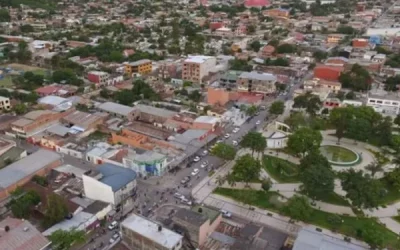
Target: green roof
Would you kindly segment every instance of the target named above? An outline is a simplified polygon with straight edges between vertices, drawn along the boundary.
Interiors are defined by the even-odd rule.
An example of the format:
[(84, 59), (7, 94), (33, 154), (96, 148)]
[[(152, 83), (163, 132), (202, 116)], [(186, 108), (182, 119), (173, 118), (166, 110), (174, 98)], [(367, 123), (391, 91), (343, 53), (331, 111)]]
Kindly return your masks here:
[(220, 212), (216, 210), (209, 207), (197, 205), (197, 206), (192, 207), (192, 211), (199, 213), (199, 208), (203, 209), (201, 213), (207, 216), (209, 219), (211, 223), (220, 215)]

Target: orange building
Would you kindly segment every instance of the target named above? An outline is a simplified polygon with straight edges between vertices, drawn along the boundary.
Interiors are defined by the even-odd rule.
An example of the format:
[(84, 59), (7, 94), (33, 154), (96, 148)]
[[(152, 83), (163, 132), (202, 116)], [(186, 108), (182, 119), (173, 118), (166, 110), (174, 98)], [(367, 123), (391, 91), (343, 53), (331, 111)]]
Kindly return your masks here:
[(265, 16), (274, 17), (287, 17), (285, 18), (289, 17), (289, 10), (285, 9), (277, 8), (279, 9), (271, 9), (263, 11), (263, 15)]
[(368, 48), (369, 46), (369, 41), (366, 39), (353, 39), (352, 42), (352, 47), (355, 48)]
[(223, 106), (231, 100), (234, 99), (237, 94), (236, 92), (229, 91), (223, 88), (213, 88), (209, 87), (207, 91), (207, 98), (208, 104), (213, 105), (219, 105)]

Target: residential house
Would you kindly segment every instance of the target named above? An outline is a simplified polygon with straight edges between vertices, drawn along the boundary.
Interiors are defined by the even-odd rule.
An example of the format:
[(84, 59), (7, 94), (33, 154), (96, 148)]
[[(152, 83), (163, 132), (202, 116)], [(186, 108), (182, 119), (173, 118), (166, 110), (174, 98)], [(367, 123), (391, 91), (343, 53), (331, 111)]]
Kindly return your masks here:
[(100, 86), (107, 85), (109, 78), (110, 80), (110, 76), (107, 72), (99, 71), (89, 71), (87, 75), (87, 79), (91, 82), (95, 84)]
[(374, 91), (369, 93), (366, 105), (371, 107), (377, 112), (382, 114), (383, 115), (394, 116), (392, 117), (397, 116), (400, 112), (400, 96), (396, 93), (391, 93)]
[(8, 217), (0, 221), (0, 249), (9, 250), (45, 250), (50, 249), (50, 245), (51, 243), (46, 237), (42, 235), (40, 231), (35, 227), (27, 220)]
[(339, 77), (344, 70), (344, 67), (342, 66), (330, 65), (317, 65), (314, 69), (314, 77), (325, 80), (332, 81), (338, 81)]
[(276, 92), (276, 88), (275, 83), (277, 82), (277, 78), (275, 75), (266, 73), (261, 73), (254, 71), (250, 72), (244, 72), (239, 76), (238, 81), (238, 89), (244, 91), (262, 93), (267, 94), (271, 94)]

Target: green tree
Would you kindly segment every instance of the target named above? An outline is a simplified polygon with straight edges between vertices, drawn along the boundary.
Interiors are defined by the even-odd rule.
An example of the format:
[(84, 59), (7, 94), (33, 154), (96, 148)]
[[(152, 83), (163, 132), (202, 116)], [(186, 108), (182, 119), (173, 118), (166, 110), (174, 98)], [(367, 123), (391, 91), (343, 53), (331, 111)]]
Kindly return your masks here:
[(33, 26), (32, 26), (28, 24), (24, 24), (26, 25), (21, 25), (20, 27), (20, 31), (23, 33), (29, 33), (34, 32), (34, 30)]
[(371, 172), (371, 176), (374, 177), (376, 173), (383, 171), (383, 166), (379, 161), (375, 161), (371, 163), (366, 166), (365, 169), (366, 169)]
[(277, 50), (278, 55), (279, 54), (291, 54), (296, 52), (297, 50), (296, 46), (291, 44), (284, 43), (284, 44), (279, 45), (276, 50)]
[(259, 174), (261, 169), (261, 165), (259, 161), (255, 159), (250, 155), (246, 154), (237, 159), (234, 166), (233, 165), (233, 169), (232, 173), (231, 173), (235, 180), (245, 182), (246, 184), (250, 182), (259, 178)]
[(362, 171), (357, 172), (352, 169), (341, 174), (341, 181), (343, 189), (347, 192), (346, 198), (347, 197), (352, 200), (352, 204), (358, 207), (363, 208), (372, 208), (377, 207), (381, 200), (384, 195), (385, 191), (381, 183), (377, 180), (373, 179), (368, 175), (364, 175)]
[(10, 22), (11, 19), (9, 13), (7, 9), (0, 9), (0, 22)]
[(386, 173), (385, 178), (391, 186), (395, 189), (399, 191), (400, 189), (400, 167), (396, 163), (397, 167), (394, 170), (388, 173)]
[(21, 115), (26, 113), (27, 111), (27, 106), (23, 103), (17, 103), (19, 104), (15, 104), (12, 109), (17, 115)]
[(315, 130), (313, 130), (307, 127), (302, 127), (297, 130), (292, 134), (290, 135), (288, 139), (287, 146), (291, 151), (303, 157), (309, 152), (314, 150), (318, 150), (322, 141), (322, 136), (320, 132)]
[(338, 143), (340, 140), (344, 135), (347, 126), (349, 121), (351, 120), (352, 116), (348, 109), (344, 108), (335, 108), (330, 112), (330, 116), (329, 117), (330, 123), (334, 125), (336, 129), (336, 135), (338, 139)]
[(136, 100), (134, 96), (131, 91), (124, 89), (125, 90), (121, 90), (115, 93), (114, 98), (117, 102), (123, 105), (132, 105), (132, 103)]
[(276, 101), (272, 103), (269, 109), (269, 111), (270, 113), (275, 115), (279, 115), (283, 114), (285, 106), (283, 101)]
[(307, 125), (307, 120), (305, 116), (302, 112), (292, 112), (289, 117), (286, 118), (284, 122), (294, 131), (299, 128)]
[(212, 154), (216, 156), (225, 160), (232, 160), (234, 159), (236, 155), (236, 151), (234, 147), (230, 145), (223, 143), (218, 143), (211, 151)]
[(189, 95), (188, 94), (189, 99), (195, 102), (199, 102), (200, 101), (202, 97), (201, 93), (197, 90), (192, 91)]
[(261, 153), (265, 150), (266, 146), (266, 140), (264, 136), (260, 133), (251, 131), (244, 136), (243, 137), (240, 143), (241, 146), (245, 148), (248, 148), (252, 150), (252, 155), (254, 155), (254, 152), (258, 152)]
[(256, 106), (253, 105), (248, 107), (247, 108), (245, 112), (247, 116), (254, 116), (257, 112), (258, 110)]
[(329, 214), (327, 218), (326, 218), (328, 223), (329, 223), (331, 227), (335, 230), (340, 227), (340, 226), (342, 223), (342, 219), (339, 215), (335, 214)]
[(309, 92), (306, 93), (306, 94), (298, 96), (294, 98), (294, 102), (293, 107), (296, 108), (302, 108), (306, 110), (306, 112), (310, 114), (311, 115), (315, 115), (316, 113), (320, 108), (322, 103), (318, 97)]
[(16, 193), (12, 195), (12, 199), (8, 205), (10, 207), (14, 217), (21, 218), (27, 219), (30, 218), (31, 214), (31, 210), (33, 206), (37, 205), (40, 201), (40, 197), (37, 193), (36, 191), (30, 190), (24, 193), (23, 189), (19, 192), (16, 192)]
[(86, 236), (85, 232), (81, 230), (79, 231), (75, 229), (70, 230), (66, 231), (59, 229), (52, 233), (49, 237), (50, 240), (52, 244), (52, 249), (57, 250), (66, 250), (71, 249), (72, 244), (83, 243), (86, 241)]
[(59, 222), (63, 220), (68, 214), (69, 213), (65, 202), (63, 198), (60, 196), (56, 194), (52, 193), (47, 198), (47, 205), (46, 210), (45, 217), (43, 221), (43, 226), (48, 227), (50, 227)]
[(259, 51), (261, 47), (261, 43), (257, 40), (253, 41), (250, 45), (250, 47), (253, 51), (257, 52)]
[(293, 219), (298, 220), (308, 220), (312, 214), (313, 209), (312, 208), (309, 203), (306, 197), (296, 195), (289, 199), (288, 203), (287, 204), (284, 209), (285, 213)]
[(251, 71), (253, 67), (252, 66), (248, 64), (248, 62), (244, 60), (235, 59), (230, 61), (229, 62), (230, 68), (231, 70), (246, 71)]
[(328, 161), (325, 157), (320, 154), (318, 149), (307, 154), (301, 161), (300, 168), (301, 168), (300, 177), (303, 184), (302, 189), (311, 197), (321, 197), (325, 194), (333, 192), (334, 188), (334, 183), (335, 175)]

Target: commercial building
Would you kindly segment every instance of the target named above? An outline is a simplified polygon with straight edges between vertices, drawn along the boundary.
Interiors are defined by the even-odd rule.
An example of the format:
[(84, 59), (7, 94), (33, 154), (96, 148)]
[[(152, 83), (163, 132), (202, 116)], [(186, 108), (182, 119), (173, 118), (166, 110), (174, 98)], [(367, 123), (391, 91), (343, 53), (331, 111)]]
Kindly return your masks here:
[(171, 118), (177, 114), (177, 112), (151, 106), (140, 104), (139, 104), (134, 107), (134, 110), (132, 114), (132, 119), (137, 120), (138, 120), (150, 123), (157, 125), (161, 125), (165, 122), (170, 118)]
[(188, 233), (190, 237), (191, 242), (195, 245), (200, 247), (206, 242), (207, 238), (217, 227), (220, 223), (222, 219), (221, 214), (217, 211), (213, 209), (206, 207), (195, 206), (192, 210), (182, 208), (177, 211), (172, 219), (175, 225), (178, 229)]
[(190, 56), (185, 60), (184, 60), (182, 72), (182, 78), (183, 80), (193, 82), (200, 83), (202, 82), (204, 77), (208, 75), (213, 69), (215, 69), (217, 61), (215, 57), (209, 56)]
[(61, 155), (49, 150), (39, 149), (39, 150), (24, 158), (16, 162), (15, 162), (0, 170), (0, 199), (6, 198), (13, 191), (18, 187), (23, 185), (29, 181), (35, 175), (40, 175), (42, 176), (46, 174), (52, 169), (61, 165)]
[(110, 77), (110, 76), (107, 72), (99, 71), (90, 71), (89, 73), (88, 71), (87, 77), (89, 81), (98, 85), (107, 85), (108, 81)]
[(0, 222), (0, 249), (9, 250), (43, 250), (48, 249), (51, 243), (46, 237), (42, 235), (40, 231), (35, 228), (30, 222), (26, 220), (22, 220), (8, 217)]
[(30, 112), (26, 114), (21, 118), (11, 123), (11, 129), (14, 134), (19, 137), (27, 138), (34, 134), (44, 130), (49, 127), (59, 122), (60, 119), (69, 114), (74, 110), (72, 110), (63, 112), (59, 112), (47, 110), (36, 110)]
[(91, 114), (93, 113), (88, 113), (81, 111), (74, 111), (61, 119), (62, 122), (69, 125), (72, 129), (75, 129), (79, 131), (86, 132), (92, 132), (97, 129), (97, 126), (103, 123), (104, 120), (108, 117), (108, 113), (102, 113), (98, 112)]
[(323, 250), (330, 249), (353, 250), (366, 250), (367, 248), (362, 247), (349, 242), (346, 242), (341, 239), (328, 236), (324, 234), (311, 229), (302, 229), (299, 233), (297, 238), (294, 243), (293, 250)]
[(368, 93), (368, 97), (366, 105), (372, 107), (375, 111), (380, 113), (384, 115), (393, 116), (400, 114), (400, 97), (397, 93), (393, 94), (389, 94), (384, 92), (380, 93), (376, 92), (377, 93)]
[(111, 102), (107, 102), (103, 103), (98, 106), (97, 107), (98, 110), (105, 112), (113, 116), (119, 117), (122, 118), (129, 118), (134, 109), (134, 108), (129, 106), (123, 105), (117, 103)]
[(140, 75), (151, 73), (152, 71), (152, 61), (148, 59), (144, 59), (134, 62), (130, 62), (125, 64), (125, 73), (130, 76), (134, 74), (142, 74)]
[(167, 170), (168, 163), (167, 158), (169, 158), (165, 155), (154, 151), (138, 149), (133, 150), (128, 148), (126, 156), (122, 159), (124, 166), (133, 170), (141, 176), (162, 176)]
[(88, 173), (83, 175), (82, 177), (84, 188), (85, 196), (89, 198), (94, 200), (98, 200), (112, 204), (116, 206), (122, 203), (127, 199), (135, 195), (136, 191), (136, 172), (130, 169), (122, 167), (107, 163), (104, 163)]
[(164, 228), (160, 225), (156, 223), (138, 215), (134, 214), (125, 219), (121, 224), (121, 228), (123, 243), (131, 249), (140, 250), (158, 249), (159, 250), (178, 250), (182, 249), (182, 244), (183, 236), (168, 229)]
[(254, 71), (250, 72), (244, 72), (239, 76), (238, 81), (238, 89), (244, 91), (261, 93), (268, 94), (274, 93), (276, 92), (276, 88), (275, 83), (277, 82), (277, 78), (275, 75), (266, 73), (261, 73)]
[(0, 110), (10, 110), (11, 108), (11, 106), (10, 99), (7, 97), (0, 96)]

